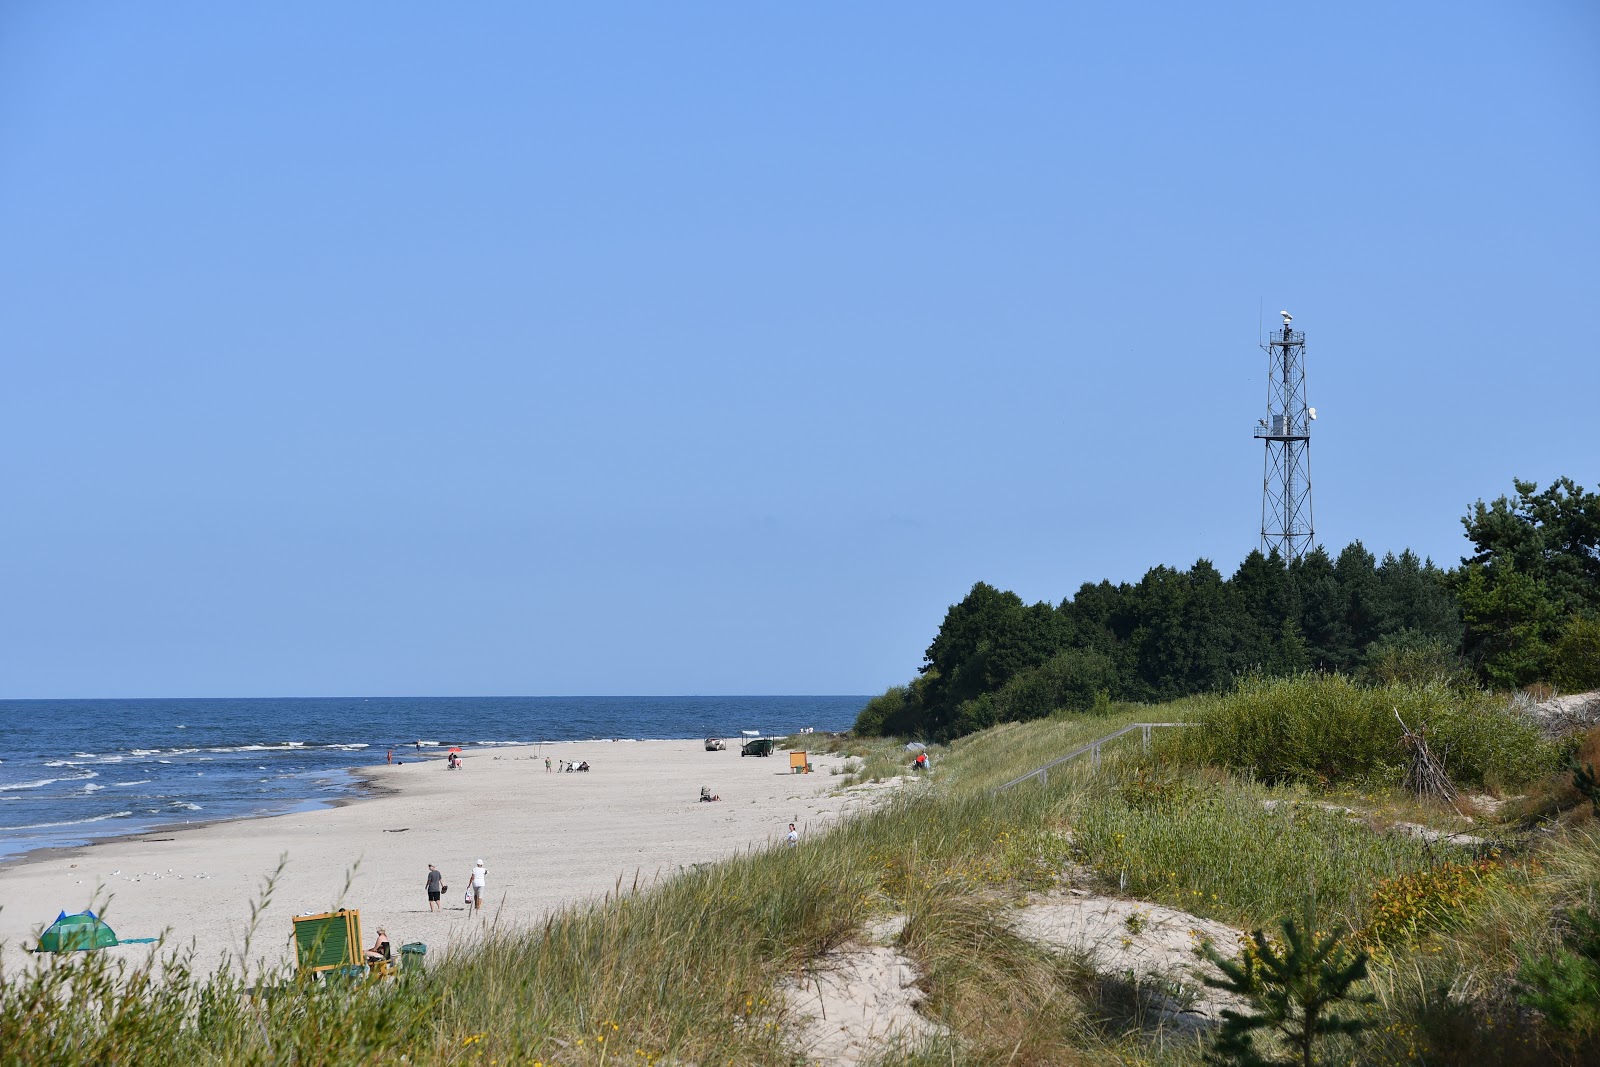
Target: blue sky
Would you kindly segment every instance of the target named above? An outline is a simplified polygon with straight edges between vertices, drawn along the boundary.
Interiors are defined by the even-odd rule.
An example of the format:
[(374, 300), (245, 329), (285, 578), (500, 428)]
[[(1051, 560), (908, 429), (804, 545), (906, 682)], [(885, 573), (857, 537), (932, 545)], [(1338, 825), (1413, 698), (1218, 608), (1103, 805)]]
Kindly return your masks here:
[(1208, 558), (1228, 573), (1258, 541), (1262, 453), (1250, 430), (1266, 405), (1258, 315), (1288, 307), (1307, 334), (1316, 533), (1322, 542), (1459, 558), (1465, 508), (1526, 478), (1599, 483), (1600, 8), (1592, 4), (1102, 5), (808, 5), (16, 4), (0, 6), (0, 696), (754, 693), (872, 692), (911, 676), (945, 609), (979, 579), (1055, 602), (1087, 582)]

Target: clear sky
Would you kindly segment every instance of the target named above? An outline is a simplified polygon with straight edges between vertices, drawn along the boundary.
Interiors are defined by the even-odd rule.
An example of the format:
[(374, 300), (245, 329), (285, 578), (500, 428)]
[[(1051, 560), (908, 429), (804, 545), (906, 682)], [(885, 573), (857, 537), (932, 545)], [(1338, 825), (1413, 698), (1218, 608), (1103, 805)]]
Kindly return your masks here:
[(982, 579), (1038, 600), (1206, 557), (1228, 574), (1258, 541), (1263, 447), (1250, 434), (1266, 403), (1259, 325), (1287, 307), (1306, 331), (1317, 538), (1458, 560), (1466, 507), (1509, 491), (1512, 477), (1600, 484), (1600, 6), (1593, 3), (1111, 4), (99, 4), (8, 0), (0, 15), (0, 696), (808, 693), (872, 692), (911, 677), (947, 606)]

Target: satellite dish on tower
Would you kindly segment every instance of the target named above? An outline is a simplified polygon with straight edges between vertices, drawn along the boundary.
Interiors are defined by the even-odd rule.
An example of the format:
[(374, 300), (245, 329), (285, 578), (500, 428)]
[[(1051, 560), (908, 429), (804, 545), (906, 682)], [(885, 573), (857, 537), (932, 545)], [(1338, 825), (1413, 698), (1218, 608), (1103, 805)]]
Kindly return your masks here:
[(1317, 415), (1315, 407), (1309, 407), (1307, 410), (1307, 414), (1312, 421), (1316, 421)]

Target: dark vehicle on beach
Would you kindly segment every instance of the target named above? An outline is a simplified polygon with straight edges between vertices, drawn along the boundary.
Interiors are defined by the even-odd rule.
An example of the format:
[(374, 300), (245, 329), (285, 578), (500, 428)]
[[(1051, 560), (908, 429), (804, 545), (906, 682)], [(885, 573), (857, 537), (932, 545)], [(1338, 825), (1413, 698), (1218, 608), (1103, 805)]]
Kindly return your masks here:
[(744, 743), (741, 749), (741, 756), (770, 756), (774, 750), (775, 744), (771, 738), (756, 738)]

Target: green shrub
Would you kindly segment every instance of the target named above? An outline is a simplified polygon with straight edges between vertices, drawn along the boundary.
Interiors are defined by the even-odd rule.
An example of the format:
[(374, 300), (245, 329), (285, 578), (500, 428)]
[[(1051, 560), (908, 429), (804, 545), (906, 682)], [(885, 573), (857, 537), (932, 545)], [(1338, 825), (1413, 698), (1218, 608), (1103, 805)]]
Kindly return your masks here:
[(1566, 624), (1552, 651), (1552, 681), (1560, 688), (1569, 692), (1579, 692), (1600, 689), (1600, 619), (1575, 617)]
[(861, 737), (902, 736), (911, 733), (923, 715), (918, 686), (914, 684), (909, 686), (893, 686), (878, 696), (871, 699), (858, 715), (852, 731)]
[(1441, 684), (1364, 687), (1338, 675), (1306, 674), (1287, 679), (1242, 681), (1232, 693), (1195, 704), (1199, 725), (1163, 742), (1162, 754), (1192, 764), (1210, 764), (1248, 772), (1270, 783), (1295, 782), (1323, 786), (1345, 783), (1397, 784), (1403, 773), (1402, 731), (1397, 712), (1413, 730), (1427, 726), (1431, 748), (1444, 760), (1453, 782), (1477, 786), (1518, 784), (1534, 780), (1558, 766), (1559, 750), (1544, 740), (1535, 723), (1513, 713), (1488, 693), (1466, 692)]
[(1524, 953), (1518, 978), (1522, 988), (1521, 999), (1524, 1004), (1541, 1012), (1562, 1040), (1583, 1041), (1593, 1035), (1600, 1038), (1600, 913), (1592, 909), (1576, 909), (1568, 915), (1570, 931), (1560, 951), (1547, 954)]
[(1471, 673), (1456, 653), (1456, 647), (1442, 638), (1411, 630), (1403, 630), (1381, 636), (1369, 645), (1364, 654), (1360, 678), (1365, 684), (1381, 686), (1396, 685), (1427, 685), (1435, 682), (1462, 688), (1471, 683)]
[(1098, 694), (1108, 690), (1116, 681), (1115, 667), (1107, 656), (1090, 649), (1068, 649), (1057, 654), (1040, 666), (1013, 676), (992, 698), (997, 721), (1025, 721), (1047, 717), (1060, 711), (1080, 712), (1095, 708)]

